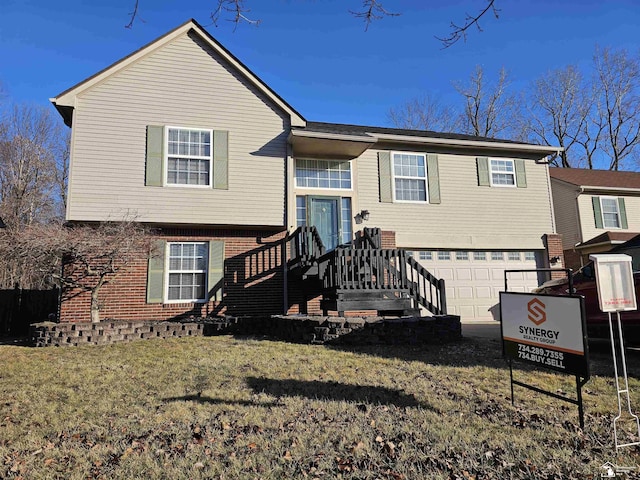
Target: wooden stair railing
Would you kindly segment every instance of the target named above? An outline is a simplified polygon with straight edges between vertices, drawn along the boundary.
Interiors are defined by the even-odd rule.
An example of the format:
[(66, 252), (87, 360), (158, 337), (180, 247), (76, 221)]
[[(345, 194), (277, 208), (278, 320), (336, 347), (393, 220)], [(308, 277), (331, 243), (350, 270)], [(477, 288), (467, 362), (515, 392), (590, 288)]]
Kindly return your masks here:
[(300, 226), (295, 231), (288, 235), (287, 240), (290, 258), (288, 264), (289, 269), (299, 268), (307, 268), (317, 264), (317, 259), (325, 254), (326, 249), (315, 227), (313, 226)]
[(445, 284), (444, 279), (438, 279), (427, 270), (411, 256), (407, 256), (407, 261), (408, 267), (407, 271), (409, 283), (410, 293), (414, 300), (435, 315), (447, 315), (447, 310)]
[(416, 309), (419, 304), (435, 315), (443, 315), (447, 313), (445, 286), (444, 280), (435, 277), (403, 249), (381, 249), (381, 232), (379, 228), (365, 228), (360, 236), (349, 245), (340, 246), (327, 253), (315, 226), (300, 226), (287, 237), (290, 256), (288, 263), (289, 269), (301, 269), (305, 278), (311, 275), (319, 280), (325, 296), (330, 292), (343, 291), (379, 292), (395, 292), (399, 295), (412, 298)]

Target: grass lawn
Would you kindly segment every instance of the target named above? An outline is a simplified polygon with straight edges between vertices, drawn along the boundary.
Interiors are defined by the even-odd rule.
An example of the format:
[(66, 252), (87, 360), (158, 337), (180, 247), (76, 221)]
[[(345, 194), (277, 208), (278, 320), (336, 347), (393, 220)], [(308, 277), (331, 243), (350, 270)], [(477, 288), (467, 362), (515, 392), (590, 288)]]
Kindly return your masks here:
[[(600, 478), (600, 466), (608, 461), (621, 466), (640, 466), (640, 447), (625, 448), (614, 452), (612, 420), (618, 410), (609, 353), (592, 354), (592, 378), (584, 388), (586, 428), (580, 431), (576, 407), (516, 386), (516, 405), (511, 406), (508, 369), (501, 357), (500, 342), (487, 339), (466, 339), (456, 344), (421, 347), (369, 347), (341, 348), (291, 344), (268, 340), (224, 336), (148, 341), (100, 347), (50, 348), (35, 349), (0, 345), (0, 478), (45, 479), (183, 479), (268, 479), (297, 478), (394, 479), (573, 479)], [(574, 378), (519, 368), (516, 379), (575, 396)], [(636, 352), (628, 357), (632, 401), (635, 411), (640, 411), (640, 355)]]

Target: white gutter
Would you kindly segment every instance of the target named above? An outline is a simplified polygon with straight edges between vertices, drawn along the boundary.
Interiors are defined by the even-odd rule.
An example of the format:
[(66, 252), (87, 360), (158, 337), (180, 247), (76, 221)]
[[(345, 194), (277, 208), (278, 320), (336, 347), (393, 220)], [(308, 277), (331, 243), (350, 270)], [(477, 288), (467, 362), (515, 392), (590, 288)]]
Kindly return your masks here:
[(564, 150), (563, 148), (538, 145), (534, 145), (517, 143), (510, 143), (497, 141), (495, 142), (444, 138), (424, 137), (366, 132), (370, 135), (374, 137), (379, 141), (388, 141), (448, 146), (461, 147), (470, 147), (488, 149), (498, 149), (528, 151), (550, 154), (558, 154)]
[(613, 192), (622, 192), (640, 194), (640, 188), (613, 187), (593, 186), (580, 186), (581, 193), (586, 193), (589, 191)]

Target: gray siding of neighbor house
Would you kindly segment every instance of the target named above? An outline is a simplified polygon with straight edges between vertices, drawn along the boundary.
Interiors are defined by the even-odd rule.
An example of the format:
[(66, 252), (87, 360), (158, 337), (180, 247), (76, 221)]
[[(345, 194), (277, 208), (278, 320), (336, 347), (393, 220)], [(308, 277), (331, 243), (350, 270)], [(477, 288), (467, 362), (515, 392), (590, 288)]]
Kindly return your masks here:
[(385, 230), (397, 231), (396, 241), (398, 246), (406, 248), (479, 249), (544, 249), (542, 234), (554, 232), (547, 166), (529, 159), (525, 160), (527, 188), (478, 186), (476, 157), (470, 154), (438, 153), (440, 204), (398, 203), (382, 203), (379, 199), (378, 169), (377, 150), (368, 150), (356, 160), (358, 167), (359, 203), (354, 210), (365, 209), (370, 211), (369, 226), (378, 226)]
[(578, 207), (576, 199), (579, 189), (573, 186), (551, 179), (553, 200), (556, 222), (556, 228), (558, 233), (562, 234), (563, 249), (572, 249), (575, 245), (581, 241), (580, 225), (578, 215)]
[[(224, 63), (222, 59), (196, 35), (184, 34), (115, 73), (76, 97), (73, 125), (72, 165), (67, 216), (69, 220), (112, 220), (127, 214), (136, 216), (138, 221), (183, 224), (254, 225), (279, 226), (284, 225), (285, 164), (287, 156), (286, 134), (289, 128), (289, 117), (279, 111), (247, 81)], [(148, 125), (206, 128), (228, 132), (228, 189), (145, 186), (146, 129)]]

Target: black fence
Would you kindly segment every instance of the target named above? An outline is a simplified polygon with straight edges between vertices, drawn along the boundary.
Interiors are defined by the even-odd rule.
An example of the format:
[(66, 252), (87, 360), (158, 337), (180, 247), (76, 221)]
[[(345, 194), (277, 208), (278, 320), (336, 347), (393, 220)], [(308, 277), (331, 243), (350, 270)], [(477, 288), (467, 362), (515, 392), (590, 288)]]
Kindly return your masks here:
[(0, 290), (0, 336), (9, 337), (18, 337), (27, 336), (29, 332), (29, 324), (40, 322), (50, 319), (55, 319), (58, 311), (59, 290), (55, 288), (50, 290), (31, 290), (16, 288), (9, 290)]

